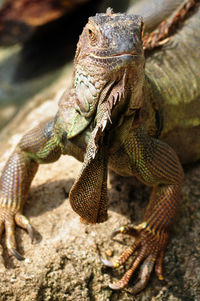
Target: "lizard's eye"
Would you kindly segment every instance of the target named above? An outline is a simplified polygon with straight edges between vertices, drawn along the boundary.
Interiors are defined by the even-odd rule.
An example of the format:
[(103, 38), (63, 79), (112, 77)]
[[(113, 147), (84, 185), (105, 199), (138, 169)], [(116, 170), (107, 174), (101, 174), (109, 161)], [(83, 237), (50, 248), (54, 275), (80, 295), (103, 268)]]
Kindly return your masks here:
[(93, 42), (95, 42), (96, 38), (96, 36), (94, 32), (90, 29), (88, 29), (89, 39)]

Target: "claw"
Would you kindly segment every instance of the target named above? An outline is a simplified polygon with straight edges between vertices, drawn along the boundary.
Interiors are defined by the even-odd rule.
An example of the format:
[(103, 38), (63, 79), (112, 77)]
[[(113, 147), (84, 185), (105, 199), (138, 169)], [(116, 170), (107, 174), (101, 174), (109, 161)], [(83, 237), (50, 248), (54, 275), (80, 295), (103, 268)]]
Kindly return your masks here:
[(117, 234), (121, 233), (121, 229), (120, 231), (121, 228), (122, 227), (118, 228), (112, 231), (111, 236), (110, 236), (112, 240)]
[(101, 258), (100, 259), (101, 261), (105, 266), (110, 267), (118, 267), (119, 265), (119, 264), (105, 259)]
[(116, 235), (124, 232), (126, 228), (127, 227), (122, 226), (121, 227), (114, 229), (111, 234), (111, 239), (113, 239)]
[(122, 233), (120, 234), (125, 234), (130, 235), (134, 237), (137, 237), (140, 230), (145, 229), (146, 225), (145, 221), (144, 223), (142, 223), (136, 226), (121, 226), (121, 227), (114, 230), (111, 234), (111, 238), (113, 239), (117, 234)]
[(16, 250), (12, 248), (9, 249), (12, 254), (20, 261), (21, 261), (26, 259)]
[(122, 288), (116, 283), (109, 283), (109, 287), (114, 290), (119, 290)]
[(32, 224), (28, 224), (27, 226), (27, 230), (30, 238), (31, 239), (31, 243), (33, 243), (34, 237), (33, 229), (31, 225)]
[(34, 235), (33, 229), (28, 219), (23, 215), (20, 212), (16, 214), (15, 219), (17, 225), (26, 230), (27, 230), (28, 233), (30, 237), (31, 241), (31, 243), (33, 243)]

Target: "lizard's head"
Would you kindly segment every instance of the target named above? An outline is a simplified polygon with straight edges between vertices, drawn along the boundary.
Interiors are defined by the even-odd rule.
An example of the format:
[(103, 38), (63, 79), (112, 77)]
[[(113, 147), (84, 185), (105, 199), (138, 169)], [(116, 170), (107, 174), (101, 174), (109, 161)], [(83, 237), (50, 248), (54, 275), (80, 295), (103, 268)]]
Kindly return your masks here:
[(144, 74), (144, 58), (141, 39), (143, 26), (142, 18), (141, 16), (121, 14), (114, 14), (110, 8), (105, 14), (97, 14), (90, 18), (81, 35), (78, 44), (75, 58), (74, 85), (77, 97), (76, 107), (82, 116), (91, 117), (97, 109), (99, 104), (106, 101), (108, 105), (109, 116), (116, 103), (122, 103), (121, 98), (127, 98), (127, 93), (132, 96), (134, 90), (136, 97), (129, 100), (129, 105), (133, 109), (141, 106), (139, 98), (139, 93), (133, 89), (138, 86), (141, 90)]

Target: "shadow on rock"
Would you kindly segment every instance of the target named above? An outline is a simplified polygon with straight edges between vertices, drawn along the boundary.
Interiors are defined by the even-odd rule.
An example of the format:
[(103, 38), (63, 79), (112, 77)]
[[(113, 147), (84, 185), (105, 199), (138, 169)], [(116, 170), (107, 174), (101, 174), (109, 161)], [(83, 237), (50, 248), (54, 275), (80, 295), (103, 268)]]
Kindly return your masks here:
[(54, 209), (58, 207), (65, 201), (66, 197), (66, 193), (70, 191), (72, 184), (73, 186), (74, 179), (69, 179), (67, 180), (49, 181), (44, 184), (34, 187), (31, 189), (29, 197), (26, 204), (24, 208), (25, 210), (24, 212), (27, 217), (30, 217), (39, 216), (43, 214), (48, 211), (52, 211)]

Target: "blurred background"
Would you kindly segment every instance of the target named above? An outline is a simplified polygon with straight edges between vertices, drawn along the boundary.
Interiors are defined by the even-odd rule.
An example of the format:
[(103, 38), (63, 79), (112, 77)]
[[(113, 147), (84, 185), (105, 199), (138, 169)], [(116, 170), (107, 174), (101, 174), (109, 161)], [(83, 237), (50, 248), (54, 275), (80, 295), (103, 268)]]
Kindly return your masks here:
[(111, 7), (117, 12), (121, 12), (126, 11), (134, 1), (122, 0), (111, 0), (107, 1), (93, 0), (0, 0), (0, 131), (13, 120), (13, 119), (19, 112), (23, 113), (21, 118), (28, 112), (50, 96), (51, 98), (62, 85), (64, 81), (71, 76), (72, 64), (77, 41), (83, 27), (87, 22), (88, 17), (98, 12), (105, 12), (107, 7)]

